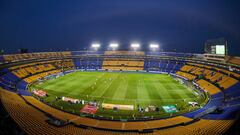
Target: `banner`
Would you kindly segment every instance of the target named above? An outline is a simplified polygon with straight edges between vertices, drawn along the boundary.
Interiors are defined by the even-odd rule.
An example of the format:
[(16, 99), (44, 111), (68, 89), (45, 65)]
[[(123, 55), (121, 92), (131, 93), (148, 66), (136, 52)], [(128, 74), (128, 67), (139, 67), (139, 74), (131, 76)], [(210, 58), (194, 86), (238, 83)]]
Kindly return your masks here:
[(196, 102), (188, 102), (188, 104), (193, 106), (193, 107), (199, 104)]
[(97, 111), (98, 107), (96, 106), (89, 105), (85, 105), (80, 111), (80, 112), (88, 114), (95, 114)]
[(134, 110), (134, 105), (124, 105), (114, 104), (102, 103), (102, 107), (106, 109), (116, 109), (114, 108), (121, 110)]
[(162, 108), (163, 108), (165, 112), (170, 113), (174, 113), (178, 112), (178, 111), (175, 105), (170, 105), (166, 106), (162, 106)]
[(38, 96), (41, 97), (43, 97), (47, 95), (48, 94), (44, 91), (40, 90), (33, 90), (33, 93)]
[(74, 103), (78, 103), (81, 102), (77, 99), (70, 98), (66, 97), (62, 97), (62, 100), (68, 102)]

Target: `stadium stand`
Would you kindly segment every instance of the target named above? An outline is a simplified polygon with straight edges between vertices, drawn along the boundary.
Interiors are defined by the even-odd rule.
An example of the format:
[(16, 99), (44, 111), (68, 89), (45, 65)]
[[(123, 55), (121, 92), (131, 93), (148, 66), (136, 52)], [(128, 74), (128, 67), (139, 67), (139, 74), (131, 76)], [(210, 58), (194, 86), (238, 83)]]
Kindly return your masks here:
[(23, 78), (29, 75), (31, 75), (43, 72), (54, 69), (55, 67), (53, 65), (49, 64), (44, 64), (42, 65), (34, 65), (26, 67), (22, 67), (17, 70), (14, 70), (11, 72), (20, 78)]
[(43, 52), (41, 53), (29, 53), (21, 54), (7, 55), (3, 55), (4, 61), (7, 62), (12, 62), (26, 60), (37, 59), (52, 58), (68, 57), (72, 56), (71, 55), (71, 52)]
[(240, 82), (237, 83), (237, 84), (223, 91), (225, 93), (226, 97), (230, 98), (231, 96), (233, 98), (240, 97), (239, 89), (240, 87)]
[(221, 92), (219, 88), (218, 88), (212, 84), (206, 81), (201, 79), (202, 80), (199, 80), (195, 83), (199, 84), (200, 87), (205, 90), (211, 95), (218, 94), (216, 93)]
[[(77, 51), (75, 52), (55, 52), (33, 53), (26, 54), (4, 55), (0, 57), (0, 62), (13, 63), (29, 60), (29, 62), (12, 65), (1, 68), (0, 75), (0, 95), (1, 103), (6, 111), (25, 133), (30, 134), (70, 134), (103, 135), (126, 134), (133, 135), (145, 132), (146, 135), (169, 134), (209, 134), (213, 135), (224, 134), (232, 125), (239, 111), (240, 85), (239, 79), (240, 73), (219, 66), (207, 64), (199, 64), (199, 62), (187, 62), (183, 59), (175, 60), (171, 59), (171, 57), (177, 57), (192, 58), (193, 54), (169, 53), (149, 53), (139, 52), (117, 51), (95, 52), (85, 52)], [(27, 85), (50, 74), (54, 74), (74, 69), (88, 69), (129, 70), (136, 70), (157, 71), (176, 74), (196, 83), (202, 89), (209, 93), (209, 100), (207, 104), (201, 108), (185, 114), (173, 117), (157, 120), (129, 122), (101, 120), (74, 115), (54, 108), (33, 97), (27, 90)], [(60, 128), (49, 124), (45, 121), (50, 120), (50, 116), (68, 123)], [(212, 108), (223, 109), (222, 113), (204, 113)], [(228, 62), (239, 65), (239, 58), (231, 57)], [(153, 56), (164, 56), (164, 59), (153, 58)], [(169, 59), (165, 57), (171, 56)], [(42, 61), (34, 61), (39, 59)]]
[(147, 59), (149, 60), (145, 60), (144, 65), (144, 69), (150, 71), (157, 71), (170, 73), (174, 73), (180, 69), (184, 64), (185, 63), (181, 61), (171, 60), (161, 60), (157, 61), (153, 59)]
[(104, 54), (104, 52), (102, 51), (71, 51), (71, 55), (74, 56), (81, 56), (86, 55), (84, 56), (88, 55), (92, 55), (96, 56), (97, 55)]
[[(18, 95), (14, 93), (3, 90), (1, 90), (1, 100), (4, 104), (5, 108), (7, 109), (9, 113), (20, 126), (24, 129), (26, 133), (33, 134), (57, 134), (55, 133), (62, 134), (91, 134), (89, 135), (98, 134), (121, 134), (108, 131), (93, 129), (84, 129), (76, 127), (71, 124), (60, 128), (58, 128), (48, 124), (45, 120), (49, 119), (45, 114), (31, 106), (26, 103), (23, 98)], [(198, 121), (188, 125), (183, 125), (176, 127), (169, 128), (160, 130), (156, 130), (152, 133), (147, 134), (169, 134), (178, 131), (178, 133), (198, 133), (200, 129), (202, 134), (220, 134), (225, 132), (228, 127), (234, 122), (231, 120), (203, 120)], [(185, 122), (189, 122), (191, 119), (181, 116), (163, 120), (144, 122), (130, 122), (118, 124), (113, 125), (113, 122), (106, 122), (97, 123), (99, 127), (108, 129), (111, 124), (111, 128), (116, 129), (122, 129), (126, 130), (131, 129), (136, 129), (140, 130), (148, 127), (153, 128), (160, 127), (164, 127), (168, 126), (172, 124), (177, 124)], [(32, 103), (35, 104), (36, 100), (35, 98), (25, 96), (23, 97)], [(51, 107), (44, 105), (46, 107), (50, 109), (42, 109), (48, 111), (52, 111)], [(61, 117), (59, 114), (59, 118), (65, 118), (69, 115)], [(55, 116), (60, 113), (52, 112)], [(128, 134), (138, 134), (133, 132)], [(38, 107), (43, 108), (39, 106), (38, 101), (37, 105)], [(76, 116), (72, 117), (68, 117), (74, 119)]]
[(150, 129), (163, 127), (168, 126), (176, 125), (182, 123), (191, 121), (192, 119), (181, 116), (176, 117), (164, 120), (160, 120), (143, 122), (120, 122), (104, 121), (94, 120), (87, 118), (83, 118), (70, 114), (60, 111), (49, 106), (32, 97), (28, 96), (24, 96), (24, 98), (27, 102), (31, 104), (37, 108), (49, 114), (53, 115), (57, 118), (66, 121), (71, 121), (76, 124), (79, 125), (85, 125), (94, 127), (99, 128), (115, 130), (138, 130), (140, 131), (144, 129)]
[(5, 69), (4, 73), (5, 71), (4, 76), (3, 74), (0, 78), (0, 84), (2, 88), (14, 91), (16, 87), (16, 84), (20, 79), (16, 76), (10, 72), (7, 70), (9, 69)]
[(4, 59), (2, 55), (0, 55), (0, 63), (4, 63)]
[(106, 51), (105, 50), (104, 55), (129, 55), (142, 56), (146, 53), (145, 52), (139, 51)]
[[(144, 59), (136, 59), (127, 57), (129, 58), (125, 59), (127, 58), (104, 58), (102, 65), (102, 69), (113, 70), (143, 70), (144, 68)], [(104, 55), (109, 56), (107, 55), (120, 56), (143, 56), (144, 54), (144, 52), (136, 51), (133, 52), (129, 51), (105, 51)]]
[(240, 57), (230, 57), (228, 61), (228, 62), (233, 64), (240, 65)]
[(179, 71), (177, 71), (176, 74), (188, 79), (190, 81), (194, 80), (196, 77), (196, 76), (191, 74)]
[[(49, 118), (45, 114), (40, 111), (29, 105), (18, 95), (14, 93), (3, 90), (1, 90), (1, 100), (11, 116), (20, 126), (26, 133), (31, 134), (81, 134), (92, 135), (97, 134), (101, 135), (106, 134), (112, 135), (113, 134), (121, 134), (121, 132), (113, 132), (105, 130), (100, 130), (89, 128), (85, 129), (76, 127), (71, 124), (60, 128), (50, 125), (45, 121)], [(148, 134), (176, 134), (174, 133), (182, 134), (186, 133), (193, 134), (207, 134), (222, 134), (233, 124), (233, 120), (209, 120), (204, 119), (187, 125), (183, 125), (166, 129), (156, 130), (152, 133), (145, 133)], [(187, 122), (192, 119), (181, 116), (172, 118), (166, 120), (154, 121), (147, 122), (147, 126), (151, 128), (160, 127), (164, 127), (170, 125), (170, 123), (179, 124), (177, 123)], [(131, 122), (112, 125), (112, 122), (108, 122), (99, 124), (98, 125), (103, 128), (109, 128), (110, 124), (114, 129), (120, 129), (126, 127), (123, 129), (144, 129), (146, 126), (143, 122), (136, 122), (138, 123)], [(32, 98), (24, 97), (24, 98), (32, 102)], [(139, 133), (133, 132), (127, 133), (134, 135)]]
[(49, 71), (34, 75), (24, 79), (25, 82), (30, 83), (31, 83), (39, 79), (51, 74), (55, 74), (60, 72), (60, 70), (51, 70), (53, 71)]
[(144, 61), (131, 59), (111, 59), (105, 58), (102, 65), (102, 69), (115, 70), (143, 70)]
[[(209, 81), (213, 84), (218, 85), (220, 88), (225, 89), (226, 89), (232, 86), (238, 82), (237, 78), (239, 77), (239, 74), (225, 70), (226, 69), (213, 68), (209, 66), (193, 63), (186, 63), (191, 65), (184, 65), (180, 70), (184, 72), (178, 72), (177, 74), (184, 77), (190, 79), (188, 80), (192, 80), (194, 79), (198, 76), (202, 76), (205, 79)], [(185, 72), (187, 73), (182, 73)], [(236, 80), (235, 78), (236, 76)], [(195, 76), (192, 76), (193, 75)]]
[(191, 53), (183, 53), (169, 52), (147, 52), (146, 55), (153, 56), (164, 56), (179, 57), (191, 57), (194, 55)]
[(75, 59), (73, 60), (75, 65), (76, 69), (87, 69), (85, 70), (90, 69), (101, 69), (102, 67), (102, 61), (104, 61), (100, 58), (83, 58), (81, 59)]
[(55, 61), (53, 64), (53, 66), (54, 64), (57, 69), (61, 69), (62, 71), (67, 70), (71, 70), (75, 68), (75, 67), (74, 63), (72, 59), (64, 59), (66, 60)]

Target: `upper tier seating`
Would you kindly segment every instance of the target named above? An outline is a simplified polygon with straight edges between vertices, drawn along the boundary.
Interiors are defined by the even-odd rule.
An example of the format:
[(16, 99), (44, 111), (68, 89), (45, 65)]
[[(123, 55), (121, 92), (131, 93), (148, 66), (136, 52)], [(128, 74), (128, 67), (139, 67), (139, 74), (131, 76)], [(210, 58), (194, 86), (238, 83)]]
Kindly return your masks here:
[(240, 74), (234, 72), (224, 69), (212, 66), (205, 65), (201, 64), (193, 63), (187, 63), (190, 65), (203, 68), (205, 70), (209, 71), (214, 69), (215, 70), (219, 72), (221, 72), (229, 76), (230, 76), (230, 75), (235, 77), (239, 79), (240, 79)]
[(74, 63), (72, 59), (64, 59), (66, 60), (61, 61), (63, 60), (54, 61), (53, 66), (54, 64), (57, 69), (66, 70), (71, 70), (75, 68), (75, 67)]
[(107, 58), (103, 61), (102, 68), (102, 69), (117, 70), (143, 70), (144, 62), (145, 61), (138, 60), (138, 61), (134, 59), (107, 59)]
[(228, 61), (228, 62), (233, 64), (240, 65), (240, 57), (230, 57)]
[(163, 56), (178, 57), (193, 57), (193, 54), (191, 53), (183, 53), (169, 52), (162, 52), (156, 51), (152, 51), (150, 52), (146, 52), (145, 55), (150, 56), (154, 56), (152, 55), (157, 56)]
[(100, 69), (102, 68), (102, 64), (103, 60), (99, 58), (83, 58), (81, 59), (74, 59), (74, 63), (77, 69)]
[(51, 58), (55, 57), (56, 58), (63, 57), (67, 57), (71, 56), (71, 52), (43, 52), (41, 53), (29, 53), (19, 54), (3, 55), (4, 61), (7, 62), (11, 62), (25, 60), (32, 59), (36, 59)]
[(150, 60), (145, 60), (144, 65), (144, 69), (150, 71), (158, 71), (163, 72), (174, 73), (179, 70), (180, 70), (180, 69), (184, 64), (184, 62), (172, 60), (157, 60), (159, 61), (152, 59), (148, 59)]
[(54, 69), (56, 68), (51, 64), (44, 64), (42, 65), (35, 65), (28, 67), (21, 68), (17, 70), (12, 71), (12, 73), (19, 77), (19, 78), (23, 78), (29, 75), (32, 75), (38, 73), (43, 72)]
[(48, 75), (55, 74), (61, 72), (60, 70), (53, 70), (45, 72), (39, 74), (33, 75), (24, 79), (24, 81), (28, 82), (26, 83), (31, 83), (38, 80), (40, 78), (42, 78)]
[[(215, 70), (219, 70), (217, 71), (211, 70), (209, 66), (199, 65), (200, 64), (189, 63), (192, 65), (184, 65), (181, 69), (181, 71), (183, 71), (196, 76), (201, 76), (201, 75), (205, 77), (205, 79), (207, 79), (214, 84), (215, 83), (217, 84), (224, 89), (226, 89), (232, 86), (238, 82), (238, 80), (232, 77), (227, 75), (220, 72), (219, 71), (224, 71), (222, 72), (227, 73), (226, 71), (218, 68), (215, 68)], [(233, 73), (230, 74), (237, 76), (239, 74)], [(230, 73), (229, 71), (228, 73)], [(200, 66), (202, 67), (199, 67)]]
[(144, 52), (140, 51), (105, 51), (104, 55), (136, 55), (140, 56), (146, 54)]
[(63, 61), (59, 60), (40, 62), (28, 64), (20, 65), (21, 66), (16, 66), (9, 68), (12, 72), (14, 74), (18, 77), (21, 78), (23, 78), (36, 74), (49, 71), (58, 69), (65, 70), (69, 70), (74, 68), (74, 65), (71, 59), (69, 60), (65, 60)]

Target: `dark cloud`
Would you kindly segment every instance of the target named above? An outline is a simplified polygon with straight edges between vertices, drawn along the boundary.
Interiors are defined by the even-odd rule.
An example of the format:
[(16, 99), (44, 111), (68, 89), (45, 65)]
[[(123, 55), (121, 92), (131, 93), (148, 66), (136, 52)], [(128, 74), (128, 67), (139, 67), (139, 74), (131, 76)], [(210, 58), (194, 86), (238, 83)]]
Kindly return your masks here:
[(131, 41), (139, 41), (143, 44), (143, 49), (147, 49), (147, 44), (152, 41), (156, 41), (160, 43), (162, 48), (167, 51), (175, 49), (180, 52), (188, 52), (203, 53), (203, 45), (205, 40), (213, 38), (224, 37), (229, 41), (230, 54), (235, 55), (240, 55), (240, 37), (239, 30), (240, 24), (239, 7), (240, 1), (212, 0), (180, 0), (114, 0), (77, 0), (73, 1), (59, 0), (54, 0), (50, 1), (46, 0), (2, 0), (0, 3), (0, 40), (1, 48), (9, 52), (15, 51), (19, 48), (28, 48), (35, 51), (45, 51), (50, 49), (57, 50), (64, 50), (68, 48), (75, 50), (81, 50), (88, 47), (92, 41), (100, 41), (106, 47), (111, 40), (120, 41), (122, 49), (127, 49)]

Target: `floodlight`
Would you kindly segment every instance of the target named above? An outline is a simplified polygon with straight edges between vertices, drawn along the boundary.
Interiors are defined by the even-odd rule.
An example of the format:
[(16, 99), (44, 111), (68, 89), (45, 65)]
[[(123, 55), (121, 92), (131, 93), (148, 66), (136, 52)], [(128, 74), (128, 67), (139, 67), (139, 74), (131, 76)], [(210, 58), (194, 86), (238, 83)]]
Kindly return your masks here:
[(119, 46), (118, 43), (110, 43), (109, 47), (110, 46), (112, 48), (117, 48)]
[(101, 45), (98, 43), (94, 43), (90, 46), (93, 48), (99, 48)]
[(155, 49), (159, 48), (159, 45), (157, 44), (150, 44), (150, 46), (149, 44), (150, 48)]
[(140, 44), (138, 43), (132, 43), (131, 46), (133, 48), (139, 48), (140, 46)]

